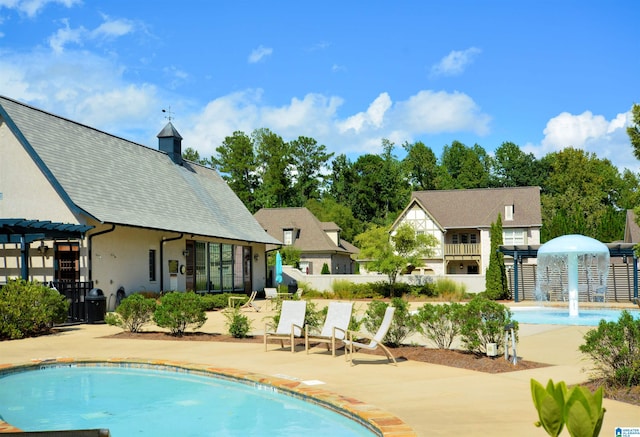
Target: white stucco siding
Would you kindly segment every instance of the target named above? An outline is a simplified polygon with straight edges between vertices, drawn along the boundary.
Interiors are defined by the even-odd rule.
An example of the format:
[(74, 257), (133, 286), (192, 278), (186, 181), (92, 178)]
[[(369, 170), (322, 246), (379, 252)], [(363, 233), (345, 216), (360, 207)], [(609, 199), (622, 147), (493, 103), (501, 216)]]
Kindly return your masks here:
[(444, 234), (432, 219), (423, 209), (416, 205), (415, 205), (409, 209), (408, 209), (404, 215), (398, 223), (398, 226), (407, 223), (413, 226), (416, 231), (432, 235), (440, 244), (433, 249), (432, 258), (442, 258), (444, 239)]
[(480, 274), (485, 276), (489, 263), (490, 259), (491, 243), (491, 236), (490, 229), (485, 228), (480, 230), (481, 259)]
[[(112, 302), (119, 287), (124, 287), (127, 294), (139, 291), (160, 291), (160, 244), (161, 232), (123, 227), (117, 227), (114, 231), (98, 235), (90, 239), (92, 247), (92, 278), (96, 287), (101, 289), (107, 298), (108, 304)], [(149, 281), (149, 249), (156, 249), (156, 281)], [(172, 259), (177, 250), (165, 247), (164, 259)], [(109, 228), (109, 226), (97, 226), (93, 233), (99, 232)], [(182, 289), (184, 289), (184, 275), (182, 275)], [(183, 264), (185, 258), (180, 254)], [(181, 244), (184, 248), (184, 240)]]
[(10, 130), (5, 123), (0, 121), (0, 172), (0, 217), (34, 219), (68, 223), (79, 223), (77, 219), (55, 190), (27, 152)]

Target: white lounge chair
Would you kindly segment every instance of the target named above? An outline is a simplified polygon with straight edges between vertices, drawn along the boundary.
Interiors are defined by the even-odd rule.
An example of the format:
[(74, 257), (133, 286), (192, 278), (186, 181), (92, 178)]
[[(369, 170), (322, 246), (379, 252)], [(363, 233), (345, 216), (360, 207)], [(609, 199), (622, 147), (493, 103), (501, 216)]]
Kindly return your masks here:
[(330, 348), (333, 356), (335, 356), (336, 346), (336, 341), (344, 341), (351, 317), (352, 310), (353, 306), (353, 302), (331, 302), (328, 307), (326, 318), (323, 326), (319, 334), (315, 335), (309, 332), (309, 327), (305, 325), (305, 348), (308, 355), (310, 346), (309, 345), (310, 341), (315, 342), (326, 343), (328, 349)]
[(295, 338), (302, 336), (307, 302), (303, 300), (299, 301), (287, 300), (282, 302), (280, 317), (277, 327), (270, 323), (265, 324), (264, 343), (265, 352), (267, 349), (267, 339), (279, 339), (282, 347), (284, 347), (284, 341), (289, 340), (291, 344), (291, 352), (295, 352)]
[[(389, 306), (386, 309), (382, 322), (375, 335), (371, 336), (367, 334), (350, 331), (347, 332), (347, 337), (344, 341), (346, 350), (345, 359), (353, 364), (353, 358), (354, 350), (361, 349), (374, 350), (380, 347), (384, 352), (389, 361), (396, 365), (398, 364), (395, 359), (388, 349), (383, 343), (383, 340), (387, 333), (392, 323), (395, 307)], [(354, 338), (362, 338), (369, 339), (369, 343), (362, 343), (354, 340)]]
[(247, 302), (243, 304), (240, 308), (243, 309), (253, 309), (257, 312), (261, 311), (260, 310), (260, 306), (259, 306), (255, 303), (255, 299), (257, 295), (257, 291), (252, 291), (252, 292)]
[(265, 295), (265, 299), (269, 304), (271, 309), (273, 306), (273, 301), (278, 299), (278, 293), (276, 288), (264, 288)]

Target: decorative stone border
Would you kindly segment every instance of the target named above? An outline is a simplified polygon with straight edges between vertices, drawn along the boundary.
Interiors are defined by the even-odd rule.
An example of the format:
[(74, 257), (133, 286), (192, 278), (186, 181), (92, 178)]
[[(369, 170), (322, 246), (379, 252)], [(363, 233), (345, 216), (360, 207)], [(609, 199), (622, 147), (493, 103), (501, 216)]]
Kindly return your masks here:
[[(257, 386), (268, 386), (274, 388), (279, 392), (321, 406), (346, 417), (359, 423), (381, 437), (416, 437), (415, 432), (398, 417), (355, 399), (320, 389), (315, 386), (307, 386), (300, 381), (296, 381), (228, 368), (213, 367), (208, 365), (166, 360), (142, 360), (126, 358), (100, 359), (82, 359), (61, 358), (48, 360), (34, 360), (28, 363), (14, 365), (10, 364), (0, 364), (0, 376), (12, 373), (31, 370), (45, 366), (67, 365), (88, 366), (107, 366), (145, 368), (150, 368), (168, 371), (184, 372), (211, 376), (230, 381)], [(22, 431), (0, 420), (0, 433)]]

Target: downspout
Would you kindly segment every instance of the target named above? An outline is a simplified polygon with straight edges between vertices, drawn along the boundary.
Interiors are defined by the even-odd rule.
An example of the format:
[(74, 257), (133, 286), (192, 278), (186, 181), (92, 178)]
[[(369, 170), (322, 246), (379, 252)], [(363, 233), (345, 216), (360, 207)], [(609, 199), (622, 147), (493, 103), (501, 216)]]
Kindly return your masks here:
[(165, 239), (164, 236), (161, 241), (160, 248), (160, 292), (164, 291), (164, 243), (178, 240), (182, 239), (185, 233), (180, 233), (180, 235), (176, 237)]
[(25, 236), (24, 234), (20, 236), (20, 240), (21, 264), (21, 276), (23, 280), (28, 281), (29, 268), (28, 266), (29, 258), (28, 254), (30, 245), (28, 247)]
[(88, 276), (89, 282), (93, 282), (92, 275), (92, 241), (95, 236), (97, 236), (112, 232), (115, 230), (116, 225), (114, 224), (113, 223), (111, 229), (108, 229), (94, 233), (88, 236), (88, 254), (89, 274)]
[(516, 250), (513, 255), (514, 271), (514, 302), (518, 303), (519, 301), (520, 303), (519, 295), (518, 276), (518, 264), (519, 258), (518, 253)]

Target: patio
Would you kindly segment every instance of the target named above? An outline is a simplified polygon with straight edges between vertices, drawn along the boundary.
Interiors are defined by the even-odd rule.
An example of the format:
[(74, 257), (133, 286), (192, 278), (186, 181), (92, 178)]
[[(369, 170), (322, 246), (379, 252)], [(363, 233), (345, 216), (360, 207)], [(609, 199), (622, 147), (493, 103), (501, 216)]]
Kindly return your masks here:
[[(518, 354), (528, 360), (549, 363), (550, 367), (499, 374), (487, 374), (449, 367), (410, 361), (399, 362), (397, 367), (386, 364), (384, 357), (359, 356), (358, 365), (348, 366), (340, 350), (334, 359), (329, 352), (307, 355), (299, 345), (294, 355), (287, 350), (270, 350), (265, 353), (260, 343), (244, 343), (134, 340), (106, 338), (122, 330), (119, 328), (100, 324), (69, 326), (52, 336), (0, 342), (0, 364), (20, 363), (53, 358), (118, 358), (170, 360), (236, 369), (294, 380), (318, 380), (325, 383), (318, 388), (360, 400), (399, 417), (421, 436), (469, 435), (540, 436), (546, 433), (532, 424), (538, 419), (531, 398), (529, 385), (531, 377), (545, 383), (549, 379), (574, 384), (586, 380), (588, 376), (582, 369), (589, 367), (578, 350), (587, 328), (573, 326), (521, 325)], [(640, 427), (640, 407), (605, 399), (604, 405), (607, 410), (601, 435), (613, 435), (616, 427)], [(198, 331), (225, 333), (225, 317), (219, 312), (211, 312), (207, 323)], [(253, 332), (260, 335), (264, 327), (264, 317), (270, 315), (263, 302), (261, 312), (249, 311), (244, 313), (253, 320)], [(367, 304), (357, 301), (356, 309), (363, 310)]]

